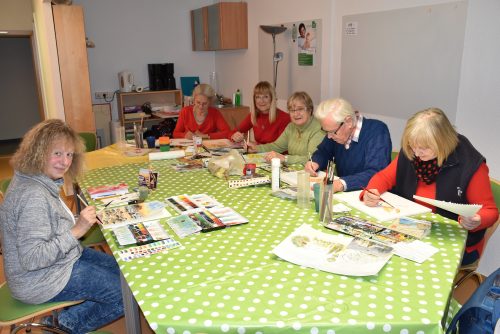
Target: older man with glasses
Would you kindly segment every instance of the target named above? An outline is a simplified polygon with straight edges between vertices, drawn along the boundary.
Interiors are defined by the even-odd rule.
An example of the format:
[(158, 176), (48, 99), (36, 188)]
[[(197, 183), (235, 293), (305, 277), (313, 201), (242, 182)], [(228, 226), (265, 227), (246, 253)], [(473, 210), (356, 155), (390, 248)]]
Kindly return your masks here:
[(314, 113), (326, 135), (312, 156), (311, 160), (305, 164), (305, 170), (315, 176), (317, 171), (325, 169), (329, 160), (334, 160), (338, 178), (334, 182), (334, 191), (348, 191), (357, 190), (365, 187), (372, 176), (390, 163), (392, 146), (389, 131), (384, 122), (363, 117), (359, 112), (355, 112), (349, 102), (340, 98), (324, 101), (320, 104)]

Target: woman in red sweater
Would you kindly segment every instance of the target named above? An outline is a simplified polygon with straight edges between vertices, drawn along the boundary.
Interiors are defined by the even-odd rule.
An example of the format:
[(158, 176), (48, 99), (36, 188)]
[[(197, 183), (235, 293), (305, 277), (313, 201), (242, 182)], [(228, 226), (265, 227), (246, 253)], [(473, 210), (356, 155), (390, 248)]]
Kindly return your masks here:
[(461, 265), (471, 265), (479, 259), (484, 246), (484, 237), (485, 229), (493, 225), (497, 221), (499, 215), (492, 192), (485, 158), (479, 153), (465, 137), (457, 133), (442, 110), (435, 108), (429, 108), (417, 113), (408, 121), (404, 131), (399, 155), (383, 170), (373, 176), (367, 186), (374, 194), (367, 192), (362, 193), (365, 204), (369, 206), (377, 206), (380, 200), (380, 194), (388, 190), (412, 201), (415, 194), (423, 197), (457, 203), (470, 204), (479, 204), (483, 206), (473, 217), (465, 217), (419, 202), (420, 204), (428, 206), (441, 215), (451, 219), (457, 220), (462, 227), (468, 230), (468, 234), (465, 253)]
[(191, 139), (195, 136), (199, 136), (203, 138), (214, 139), (228, 138), (230, 133), (230, 129), (220, 112), (211, 106), (215, 93), (212, 87), (207, 84), (200, 84), (194, 88), (193, 93), (194, 105), (185, 107), (181, 111), (175, 128), (173, 134), (173, 138), (184, 138)]
[(276, 95), (274, 89), (268, 81), (262, 81), (255, 86), (253, 96), (254, 106), (251, 112), (237, 127), (231, 135), (231, 139), (236, 142), (242, 142), (245, 138), (244, 134), (253, 128), (255, 141), (254, 145), (261, 144), (265, 144), (273, 142), (280, 136), (290, 121), (290, 116), (285, 112), (276, 107)]

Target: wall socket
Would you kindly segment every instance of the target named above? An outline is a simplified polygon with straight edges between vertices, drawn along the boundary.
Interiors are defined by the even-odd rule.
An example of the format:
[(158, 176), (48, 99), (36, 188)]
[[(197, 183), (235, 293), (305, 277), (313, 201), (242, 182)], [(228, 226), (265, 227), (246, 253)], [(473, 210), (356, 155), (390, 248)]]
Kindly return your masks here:
[(95, 92), (95, 99), (108, 99), (108, 100), (112, 98), (113, 96), (113, 92)]

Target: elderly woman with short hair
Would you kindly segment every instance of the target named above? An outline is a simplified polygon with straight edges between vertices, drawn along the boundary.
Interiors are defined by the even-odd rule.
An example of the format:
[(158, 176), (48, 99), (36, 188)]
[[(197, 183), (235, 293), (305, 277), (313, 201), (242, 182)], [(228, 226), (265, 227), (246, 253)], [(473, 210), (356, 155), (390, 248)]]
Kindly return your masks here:
[(193, 95), (194, 105), (184, 107), (180, 113), (173, 134), (173, 138), (183, 138), (192, 139), (195, 135), (207, 139), (216, 139), (227, 138), (230, 132), (230, 128), (223, 117), (217, 109), (212, 106), (215, 97), (215, 93), (212, 87), (207, 84), (200, 84), (194, 88)]
[(317, 120), (312, 117), (313, 111), (313, 102), (309, 95), (305, 92), (295, 92), (289, 98), (287, 102), (287, 106), (291, 121), (277, 140), (271, 143), (254, 146), (251, 149), (260, 152), (268, 152), (265, 157), (266, 161), (270, 162), (272, 158), (279, 158), (283, 163), (290, 164), (304, 164), (316, 149), (319, 143), (323, 140), (325, 133), (321, 130), (321, 126)]

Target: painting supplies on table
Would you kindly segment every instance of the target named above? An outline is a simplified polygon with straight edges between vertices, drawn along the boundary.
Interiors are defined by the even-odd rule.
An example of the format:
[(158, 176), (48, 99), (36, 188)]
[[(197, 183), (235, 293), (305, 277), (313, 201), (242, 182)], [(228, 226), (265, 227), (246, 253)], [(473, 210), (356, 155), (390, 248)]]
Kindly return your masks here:
[[(396, 255), (419, 263), (423, 262), (439, 250), (434, 247), (420, 241), (415, 235), (419, 235), (416, 232), (411, 235), (404, 232), (399, 228), (399, 231), (390, 227), (399, 227), (391, 224), (389, 227), (353, 216), (341, 216), (335, 218), (323, 226), (327, 227), (326, 228), (360, 238), (377, 242), (393, 248)], [(427, 232), (422, 232), (421, 237), (430, 232), (429, 222), (421, 221), (420, 226), (428, 228)], [(414, 219), (406, 217), (405, 216), (404, 221), (409, 222)], [(415, 219), (412, 223), (417, 226), (418, 222)]]
[(181, 246), (179, 242), (171, 238), (166, 239), (143, 245), (131, 247), (118, 251), (121, 260), (126, 261), (130, 261), (137, 258), (145, 257), (150, 256), (154, 254), (162, 252)]
[(333, 199), (333, 195), (334, 189), (333, 184), (335, 176), (335, 164), (333, 160), (327, 162), (328, 163), (326, 172), (326, 176), (322, 184), (323, 185), (322, 190), (320, 186), (320, 190), (321, 196), (319, 206), (320, 206), (319, 213), (319, 217), (320, 221), (324, 222), (329, 221), (333, 214), (332, 211)]
[(159, 219), (172, 216), (165, 208), (166, 204), (159, 201), (150, 201), (152, 202), (147, 202), (112, 208), (108, 208), (101, 212), (98, 216), (102, 222), (103, 228), (111, 228), (151, 220)]
[(118, 184), (110, 185), (106, 185), (91, 187), (87, 188), (86, 190), (90, 197), (94, 200), (102, 198), (114, 196), (123, 195), (129, 192), (127, 183), (120, 183)]

